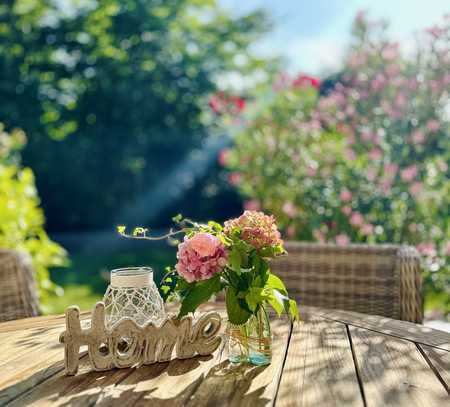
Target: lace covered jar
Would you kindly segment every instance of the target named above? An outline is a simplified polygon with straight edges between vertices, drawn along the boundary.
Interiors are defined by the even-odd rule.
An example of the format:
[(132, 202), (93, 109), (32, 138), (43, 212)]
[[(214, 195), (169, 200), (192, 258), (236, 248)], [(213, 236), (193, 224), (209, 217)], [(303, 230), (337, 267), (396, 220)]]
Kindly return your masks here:
[(159, 325), (166, 318), (166, 314), (163, 301), (153, 280), (153, 272), (151, 268), (147, 267), (131, 267), (111, 270), (110, 283), (107, 289), (103, 300), (105, 304), (105, 319), (106, 326), (110, 327), (121, 318), (126, 317), (132, 318), (137, 324), (142, 325), (149, 322)]

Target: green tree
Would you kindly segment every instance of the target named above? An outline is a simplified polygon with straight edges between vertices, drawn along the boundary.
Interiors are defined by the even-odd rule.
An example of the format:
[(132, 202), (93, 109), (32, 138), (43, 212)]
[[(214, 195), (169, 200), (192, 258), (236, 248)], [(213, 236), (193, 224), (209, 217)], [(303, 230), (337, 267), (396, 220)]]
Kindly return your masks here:
[(252, 56), (248, 50), (250, 44), (269, 26), (261, 11), (237, 18), (231, 17), (210, 0), (110, 0), (61, 3), (43, 0), (7, 0), (0, 7), (0, 115), (8, 126), (21, 126), (30, 137), (23, 160), (34, 169), (51, 229), (83, 228), (107, 226), (114, 220), (119, 208), (125, 206), (156, 183), (194, 148), (200, 146), (206, 132), (202, 117), (202, 109), (209, 94), (216, 89), (217, 80), (225, 71), (249, 74), (266, 63)]

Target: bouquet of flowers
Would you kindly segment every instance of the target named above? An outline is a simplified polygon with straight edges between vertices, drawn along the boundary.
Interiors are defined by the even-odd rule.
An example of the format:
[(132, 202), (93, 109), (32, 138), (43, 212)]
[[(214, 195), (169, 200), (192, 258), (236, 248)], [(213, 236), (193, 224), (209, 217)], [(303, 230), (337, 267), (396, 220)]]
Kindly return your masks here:
[[(179, 229), (175, 231), (171, 230), (165, 237), (173, 239), (175, 235), (184, 234), (184, 239), (178, 242), (177, 264), (174, 269), (168, 268), (160, 287), (164, 300), (178, 299), (181, 304), (179, 314), (180, 318), (196, 310), (199, 305), (206, 302), (214, 295), (224, 290), (227, 314), (230, 326), (239, 327), (241, 336), (245, 336), (248, 345), (249, 326), (244, 329), (245, 325), (256, 326), (256, 332), (259, 337), (266, 335), (270, 343), (270, 329), (265, 306), (270, 305), (279, 316), (284, 312), (288, 314), (296, 321), (300, 318), (295, 300), (289, 298), (285, 285), (270, 269), (270, 259), (286, 254), (274, 217), (255, 211), (245, 211), (240, 217), (226, 221), (223, 225), (213, 221), (203, 224), (196, 223), (179, 215), (173, 218)], [(133, 233), (135, 237), (147, 239), (160, 239), (147, 236), (145, 228)], [(126, 237), (125, 230), (122, 226), (118, 231)], [(264, 329), (264, 321), (267, 321)]]

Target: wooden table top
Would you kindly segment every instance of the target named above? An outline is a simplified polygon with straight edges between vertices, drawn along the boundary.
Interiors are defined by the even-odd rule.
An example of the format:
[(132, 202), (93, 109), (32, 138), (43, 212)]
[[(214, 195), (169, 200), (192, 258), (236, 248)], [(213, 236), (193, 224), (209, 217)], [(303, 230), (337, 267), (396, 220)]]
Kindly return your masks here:
[(286, 320), (273, 320), (273, 358), (270, 366), (260, 367), (245, 365), (234, 367), (227, 360), (226, 352), (217, 351), (211, 356), (155, 364), (138, 368), (118, 369), (106, 372), (92, 372), (87, 364), (85, 355), (81, 359), (79, 373), (75, 376), (64, 376), (63, 347), (58, 342), (58, 336), (64, 329), (64, 317), (40, 317), (0, 323), (0, 405), (22, 406), (39, 405), (87, 406), (96, 404), (121, 407), (146, 405), (159, 406), (329, 406), (439, 406), (450, 405), (450, 334), (414, 324), (381, 317), (341, 311), (332, 311), (304, 306), (301, 311), (303, 321), (293, 326)]

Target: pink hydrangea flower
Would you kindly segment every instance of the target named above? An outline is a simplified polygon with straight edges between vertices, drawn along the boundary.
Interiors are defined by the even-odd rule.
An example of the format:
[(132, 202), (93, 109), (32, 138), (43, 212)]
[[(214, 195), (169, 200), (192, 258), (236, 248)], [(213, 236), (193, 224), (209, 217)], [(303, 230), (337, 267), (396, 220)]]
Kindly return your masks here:
[(335, 241), (336, 239), (336, 244), (340, 246), (344, 246), (349, 244), (350, 242), (350, 241), (349, 237), (345, 234), (340, 234), (336, 236)]
[(385, 175), (391, 178), (395, 176), (398, 170), (398, 165), (390, 163), (391, 164), (385, 164), (383, 168)]
[(377, 148), (374, 148), (369, 151), (368, 155), (370, 159), (376, 161), (381, 159), (383, 154), (382, 153), (381, 149)]
[(179, 244), (178, 248), (176, 269), (179, 275), (187, 281), (191, 282), (209, 279), (215, 274), (221, 271), (227, 263), (227, 253), (223, 244), (218, 238), (208, 233), (198, 233), (190, 238), (186, 237), (183, 242)]
[(411, 136), (413, 142), (417, 144), (423, 144), (425, 141), (425, 136), (424, 132), (418, 129), (413, 132)]
[(352, 193), (346, 188), (345, 188), (341, 190), (340, 195), (340, 199), (344, 202), (350, 202), (352, 199)]
[(280, 233), (277, 227), (275, 219), (273, 216), (266, 215), (262, 212), (254, 211), (245, 211), (240, 217), (226, 221), (224, 225), (224, 233), (228, 235), (232, 233), (236, 228), (240, 230), (240, 235), (241, 239), (252, 245), (257, 249), (261, 249), (265, 247), (273, 247), (283, 244)]

